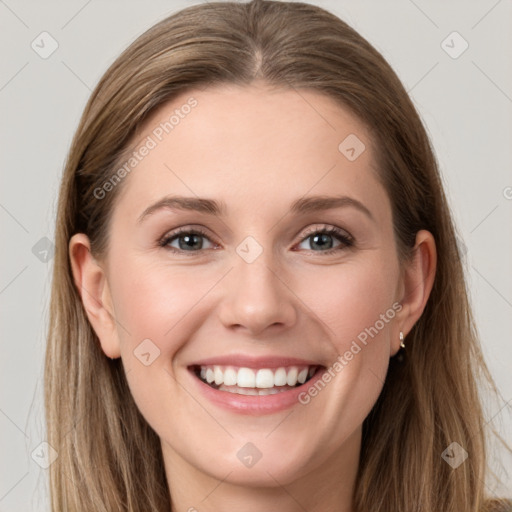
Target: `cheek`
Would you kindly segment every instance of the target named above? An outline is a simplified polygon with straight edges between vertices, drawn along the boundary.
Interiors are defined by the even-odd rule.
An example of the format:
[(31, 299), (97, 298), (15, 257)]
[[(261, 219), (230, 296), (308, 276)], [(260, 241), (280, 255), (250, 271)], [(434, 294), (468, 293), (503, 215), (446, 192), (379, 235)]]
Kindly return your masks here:
[(161, 264), (149, 264), (134, 258), (133, 262), (125, 261), (118, 267), (112, 285), (115, 301), (116, 317), (125, 329), (118, 329), (126, 350), (133, 349), (143, 340), (147, 338), (153, 340), (160, 350), (168, 355), (173, 353), (177, 348), (173, 342), (176, 337), (173, 332), (181, 330), (183, 320), (207, 292), (215, 281), (203, 275), (199, 278), (188, 270), (182, 270)]
[(112, 286), (118, 323), (117, 329), (121, 344), (121, 354), (128, 384), (134, 400), (140, 412), (155, 431), (159, 433), (171, 429), (174, 436), (185, 436), (187, 432), (178, 430), (183, 426), (178, 422), (170, 422), (172, 410), (186, 410), (199, 421), (204, 421), (204, 411), (198, 408), (190, 410), (190, 399), (186, 393), (180, 392), (180, 386), (176, 378), (175, 366), (177, 355), (199, 324), (197, 315), (201, 310), (201, 299), (218, 279), (194, 278), (194, 274), (164, 265), (147, 264), (134, 258), (132, 262), (125, 260), (117, 267)]
[(351, 348), (353, 341), (357, 341), (368, 355), (373, 352), (380, 353), (388, 348), (387, 343), (391, 326), (396, 315), (396, 310), (392, 307), (395, 302), (395, 292), (398, 274), (390, 259), (379, 255), (376, 250), (372, 257), (339, 265), (336, 269), (331, 267), (315, 271), (314, 279), (307, 279), (303, 276), (296, 284), (297, 293), (321, 321), (324, 331), (335, 346), (336, 352), (342, 354)]
[(179, 352), (209, 314), (205, 309), (208, 293), (219, 280), (219, 271), (215, 269), (194, 272), (191, 268), (167, 265), (162, 261), (149, 263), (143, 258), (134, 258), (116, 259), (110, 283), (114, 299), (116, 321), (125, 373), (133, 395), (140, 409), (149, 421), (153, 413), (162, 409), (158, 402), (156, 390), (164, 396), (174, 396), (178, 385), (175, 380)]
[[(393, 306), (397, 275), (389, 261), (375, 255), (375, 259), (338, 267), (336, 272), (317, 273), (313, 288), (309, 287), (308, 297), (304, 300), (322, 321), (324, 331), (330, 342), (333, 354), (325, 386), (321, 384), (307, 396), (302, 397), (305, 404), (304, 421), (307, 421), (309, 402), (328, 418), (333, 418), (333, 430), (325, 432), (324, 444), (335, 451), (341, 439), (346, 439), (364, 420), (375, 403), (382, 389), (389, 363), (390, 339), (391, 327), (396, 316), (396, 310)], [(337, 420), (344, 417), (344, 421)]]

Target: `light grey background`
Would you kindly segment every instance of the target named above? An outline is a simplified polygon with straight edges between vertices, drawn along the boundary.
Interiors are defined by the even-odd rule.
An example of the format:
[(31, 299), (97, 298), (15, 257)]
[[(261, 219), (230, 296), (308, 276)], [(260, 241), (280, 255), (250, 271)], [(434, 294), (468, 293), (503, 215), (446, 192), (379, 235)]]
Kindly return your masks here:
[[(42, 394), (42, 375), (52, 259), (40, 261), (45, 255), (44, 237), (54, 241), (54, 220), (57, 191), (66, 153), (87, 98), (100, 77), (119, 53), (147, 28), (170, 13), (198, 2), (174, 1), (39, 1), (0, 0), (0, 35), (2, 62), (0, 78), (1, 144), (0, 214), (2, 247), (0, 285), (1, 336), (0, 433), (0, 512), (47, 510), (46, 471), (30, 457), (45, 439)], [(512, 444), (512, 243), (512, 0), (451, 1), (403, 0), (386, 1), (318, 0), (312, 2), (333, 12), (353, 26), (384, 54), (408, 89), (428, 129), (441, 166), (448, 196), (467, 252), (468, 279), (485, 356), (503, 397), (499, 403), (488, 401), (486, 414)], [(44, 60), (30, 45), (45, 30), (59, 43), (56, 51)], [(440, 44), (455, 30), (470, 46), (457, 58), (452, 58)], [(508, 475), (502, 488), (487, 487), (490, 493), (512, 489), (512, 456), (504, 455), (502, 460)], [(446, 40), (452, 54), (462, 48), (463, 41), (454, 36)]]

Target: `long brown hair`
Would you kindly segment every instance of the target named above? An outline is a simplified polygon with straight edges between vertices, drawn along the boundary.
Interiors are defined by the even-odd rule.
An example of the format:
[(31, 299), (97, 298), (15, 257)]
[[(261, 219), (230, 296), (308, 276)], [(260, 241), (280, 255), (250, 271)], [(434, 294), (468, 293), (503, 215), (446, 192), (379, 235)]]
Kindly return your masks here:
[[(485, 509), (484, 483), (486, 475), (486, 434), (477, 383), (482, 379), (495, 389), (482, 357), (468, 299), (460, 250), (434, 154), (419, 116), (400, 81), (380, 53), (347, 24), (321, 8), (304, 3), (255, 0), (249, 3), (210, 2), (185, 9), (156, 24), (130, 45), (108, 69), (90, 97), (70, 148), (61, 184), (56, 223), (56, 244), (45, 369), (45, 400), (48, 441), (60, 454), (49, 470), (52, 510), (61, 512), (168, 511), (172, 510), (159, 439), (139, 412), (131, 396), (120, 359), (112, 361), (103, 354), (98, 339), (87, 318), (71, 270), (67, 244), (74, 233), (82, 232), (89, 236), (93, 253), (98, 259), (107, 255), (109, 220), (123, 182), (99, 201), (93, 192), (111, 177), (139, 126), (153, 110), (188, 89), (224, 83), (246, 85), (260, 79), (273, 86), (323, 92), (356, 115), (370, 129), (378, 158), (379, 176), (391, 200), (397, 248), (401, 262), (410, 257), (417, 230), (426, 229), (435, 236), (438, 263), (433, 289), (423, 314), (409, 334), (405, 360), (400, 363), (392, 359), (383, 391), (363, 426), (363, 439), (353, 509), (363, 512), (477, 512)], [(441, 458), (442, 453), (454, 440), (469, 453), (468, 459), (455, 470)]]

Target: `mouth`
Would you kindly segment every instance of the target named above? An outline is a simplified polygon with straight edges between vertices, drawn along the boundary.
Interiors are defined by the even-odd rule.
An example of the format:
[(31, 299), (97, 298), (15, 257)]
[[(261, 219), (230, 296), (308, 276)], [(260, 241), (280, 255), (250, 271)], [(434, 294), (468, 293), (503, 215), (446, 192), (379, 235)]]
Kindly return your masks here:
[(264, 396), (286, 392), (300, 387), (306, 384), (318, 373), (325, 368), (320, 365), (299, 365), (283, 366), (276, 368), (257, 368), (241, 367), (230, 365), (193, 365), (188, 368), (197, 379), (215, 390), (240, 395)]

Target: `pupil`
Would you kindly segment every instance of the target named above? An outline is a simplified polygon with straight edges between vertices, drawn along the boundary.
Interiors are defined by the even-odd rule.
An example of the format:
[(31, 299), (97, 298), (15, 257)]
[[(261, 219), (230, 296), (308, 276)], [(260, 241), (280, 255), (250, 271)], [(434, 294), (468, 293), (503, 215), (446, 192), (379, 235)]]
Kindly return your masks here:
[(328, 234), (324, 233), (320, 234), (317, 234), (312, 237), (314, 241), (312, 245), (318, 245), (317, 239), (320, 238), (321, 242), (319, 246), (321, 248), (331, 248), (332, 244), (332, 239), (330, 244), (329, 245), (327, 241), (326, 243), (326, 238), (328, 239), (332, 237)]
[[(200, 250), (201, 246), (202, 248), (201, 238), (197, 235), (193, 234), (191, 235), (184, 235), (180, 238), (180, 242), (179, 244), (181, 249), (188, 250), (186, 249), (194, 248), (194, 240), (195, 238), (195, 242), (199, 242), (196, 244)], [(185, 242), (183, 245), (181, 242), (183, 239)]]

